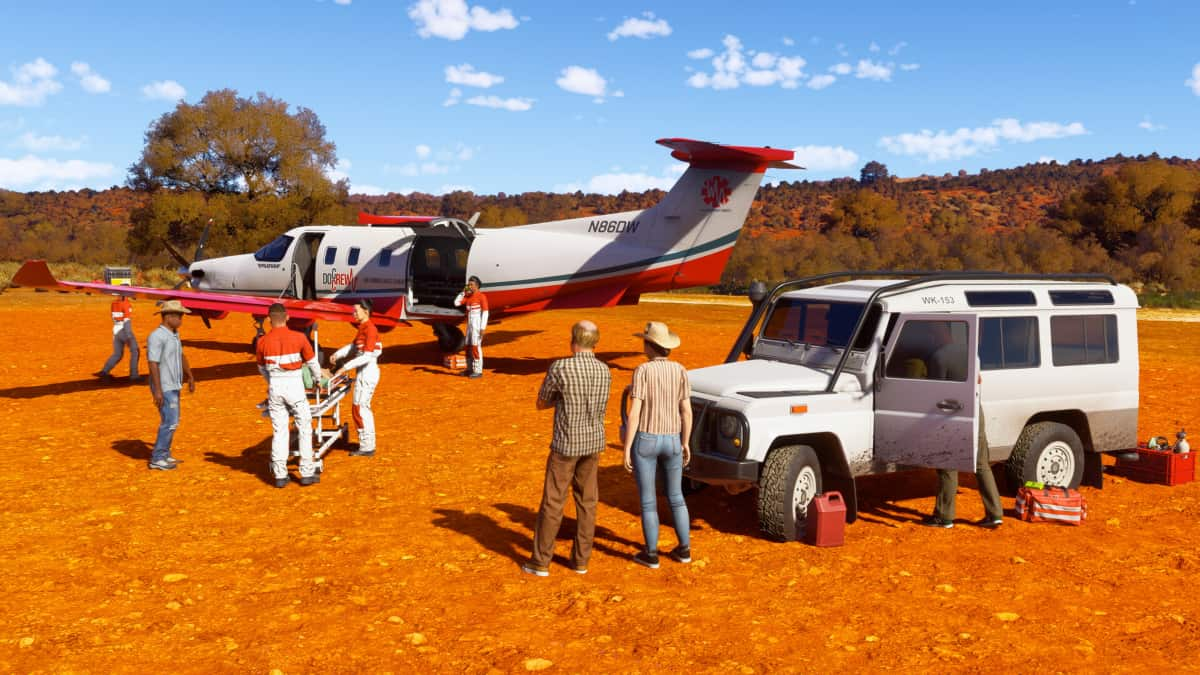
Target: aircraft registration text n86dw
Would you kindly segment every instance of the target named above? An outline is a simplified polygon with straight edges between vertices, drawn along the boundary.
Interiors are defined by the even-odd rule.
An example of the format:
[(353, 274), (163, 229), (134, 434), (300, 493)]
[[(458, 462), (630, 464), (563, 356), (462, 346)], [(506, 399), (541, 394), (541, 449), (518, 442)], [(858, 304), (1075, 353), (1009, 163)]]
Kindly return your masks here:
[(636, 220), (629, 221), (623, 220), (594, 220), (589, 223), (588, 232), (609, 233), (635, 233), (640, 222)]

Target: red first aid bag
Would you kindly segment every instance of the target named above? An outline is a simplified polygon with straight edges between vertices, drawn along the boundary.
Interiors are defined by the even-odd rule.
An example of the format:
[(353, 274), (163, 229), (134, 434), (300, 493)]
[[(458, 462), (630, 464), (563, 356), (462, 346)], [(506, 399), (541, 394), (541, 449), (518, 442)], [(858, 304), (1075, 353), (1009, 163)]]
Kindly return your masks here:
[(1076, 490), (1063, 487), (1049, 486), (1039, 489), (1026, 486), (1018, 490), (1016, 502), (1016, 510), (1019, 518), (1028, 522), (1052, 522), (1070, 525), (1080, 525), (1086, 518), (1086, 502), (1083, 496)]

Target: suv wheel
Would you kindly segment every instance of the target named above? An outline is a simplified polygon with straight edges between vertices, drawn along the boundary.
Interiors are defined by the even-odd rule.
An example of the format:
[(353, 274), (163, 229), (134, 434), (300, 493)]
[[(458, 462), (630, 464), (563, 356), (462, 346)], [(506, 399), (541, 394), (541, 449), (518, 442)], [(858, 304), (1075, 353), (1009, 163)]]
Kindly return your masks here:
[(1015, 490), (1030, 481), (1076, 489), (1082, 481), (1084, 462), (1082, 443), (1077, 434), (1071, 427), (1057, 422), (1039, 422), (1025, 427), (1017, 441), (1007, 464), (1008, 480)]
[(821, 471), (817, 455), (811, 447), (803, 445), (781, 446), (771, 452), (765, 463), (759, 483), (758, 508), (760, 528), (770, 536), (787, 541), (797, 540), (806, 518), (809, 504), (822, 490)]

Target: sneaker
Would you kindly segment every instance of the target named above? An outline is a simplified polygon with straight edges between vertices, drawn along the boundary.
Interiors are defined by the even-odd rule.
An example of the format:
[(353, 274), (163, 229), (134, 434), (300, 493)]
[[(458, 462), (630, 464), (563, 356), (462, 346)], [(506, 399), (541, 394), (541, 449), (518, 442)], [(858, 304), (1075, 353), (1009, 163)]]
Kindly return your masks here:
[(282, 478), (278, 478), (274, 480), (274, 488), (285, 488), (290, 481), (290, 476), (286, 476)]
[(366, 457), (370, 458), (375, 456), (375, 451), (371, 451), (353, 450), (348, 453), (349, 456), (362, 457)]
[(520, 568), (522, 572), (528, 574), (540, 577), (549, 577), (549, 571), (547, 568), (538, 566), (530, 562), (526, 562), (521, 565)]
[(986, 516), (978, 521), (974, 521), (973, 524), (979, 527), (992, 530), (997, 529), (1003, 524), (1003, 518), (994, 518)]
[(480, 372), (472, 372), (466, 376), (471, 379), (475, 379), (482, 378), (483, 374)]
[(308, 486), (320, 483), (320, 475), (315, 473), (310, 476), (302, 476), (299, 481), (300, 485), (304, 486)]
[(585, 566), (580, 566), (578, 567), (574, 567), (573, 570), (576, 574), (583, 575), (588, 574), (588, 568)]
[(166, 461), (167, 461), (173, 465), (177, 465), (184, 462), (184, 460), (173, 457), (168, 457)]
[(945, 520), (936, 516), (929, 516), (922, 520), (919, 524), (925, 526), (946, 529), (951, 529), (954, 525), (952, 521)]
[(269, 403), (269, 399), (265, 399), (254, 406), (260, 410), (265, 411), (268, 409)]
[(636, 563), (652, 569), (656, 569), (660, 567), (658, 554), (656, 553), (652, 554), (645, 551), (640, 551), (633, 557), (633, 561)]
[(99, 371), (93, 374), (103, 381), (108, 382), (112, 381), (112, 376), (108, 373), (103, 371)]
[(154, 461), (148, 462), (148, 468), (152, 470), (168, 471), (176, 469), (176, 464), (166, 460), (161, 460), (159, 461)]
[(690, 547), (677, 546), (669, 552), (668, 556), (673, 560), (677, 562), (686, 564), (691, 562)]

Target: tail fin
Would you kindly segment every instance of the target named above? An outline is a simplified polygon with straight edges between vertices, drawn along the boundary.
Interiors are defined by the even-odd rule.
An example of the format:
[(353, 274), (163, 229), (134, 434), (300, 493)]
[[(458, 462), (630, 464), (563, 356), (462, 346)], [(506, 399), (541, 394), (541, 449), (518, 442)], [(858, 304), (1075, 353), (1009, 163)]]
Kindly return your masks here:
[(50, 270), (45, 260), (29, 260), (22, 265), (12, 278), (12, 283), (17, 286), (33, 288), (54, 288), (60, 285)]

